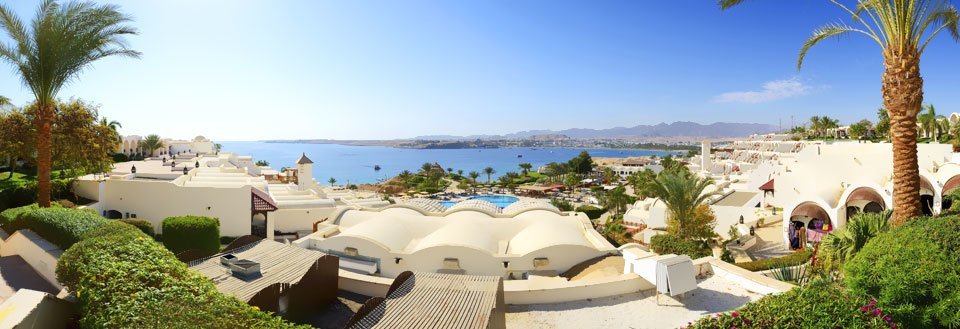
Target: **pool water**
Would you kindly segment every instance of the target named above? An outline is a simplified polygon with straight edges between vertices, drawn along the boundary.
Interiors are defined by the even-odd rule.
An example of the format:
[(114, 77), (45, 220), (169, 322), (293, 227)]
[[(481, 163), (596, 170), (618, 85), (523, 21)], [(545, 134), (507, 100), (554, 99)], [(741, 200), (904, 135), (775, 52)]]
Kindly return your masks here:
[[(468, 198), (466, 200), (478, 199), (487, 201), (501, 208), (505, 208), (510, 205), (520, 200), (516, 197), (504, 195), (482, 195)], [(460, 201), (440, 201), (440, 204), (446, 208), (449, 208)]]

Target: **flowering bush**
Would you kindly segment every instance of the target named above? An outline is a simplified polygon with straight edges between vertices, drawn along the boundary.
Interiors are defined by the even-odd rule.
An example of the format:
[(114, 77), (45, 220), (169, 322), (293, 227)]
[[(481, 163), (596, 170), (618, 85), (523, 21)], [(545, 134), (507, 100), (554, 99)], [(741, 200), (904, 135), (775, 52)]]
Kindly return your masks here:
[(693, 323), (689, 323), (686, 328), (815, 328), (898, 328), (898, 323), (877, 306), (877, 301), (867, 296), (848, 292), (835, 285), (816, 282), (803, 287), (796, 288), (781, 294), (768, 296), (744, 306), (734, 311), (705, 317)]

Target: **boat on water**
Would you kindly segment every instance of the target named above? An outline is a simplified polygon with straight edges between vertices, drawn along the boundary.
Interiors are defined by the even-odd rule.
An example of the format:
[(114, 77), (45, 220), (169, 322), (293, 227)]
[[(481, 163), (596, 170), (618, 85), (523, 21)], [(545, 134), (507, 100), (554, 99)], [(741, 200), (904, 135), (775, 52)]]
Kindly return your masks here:
[(376, 165), (373, 167), (375, 171), (377, 171), (381, 170), (381, 167), (378, 165)]
[(518, 158), (522, 158), (522, 154), (518, 154), (517, 157)]

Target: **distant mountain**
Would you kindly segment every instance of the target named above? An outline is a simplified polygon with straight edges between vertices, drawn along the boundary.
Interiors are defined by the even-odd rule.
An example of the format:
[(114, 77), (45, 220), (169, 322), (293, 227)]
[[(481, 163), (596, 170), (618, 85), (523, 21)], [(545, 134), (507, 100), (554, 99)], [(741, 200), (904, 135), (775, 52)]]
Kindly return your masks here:
[(778, 127), (774, 125), (751, 123), (729, 123), (719, 122), (706, 125), (693, 122), (678, 121), (669, 124), (663, 123), (652, 125), (639, 125), (631, 127), (618, 127), (606, 129), (596, 129), (576, 128), (557, 131), (551, 130), (531, 130), (502, 135), (485, 135), (455, 136), (445, 135), (419, 136), (413, 139), (426, 140), (465, 140), (488, 139), (521, 139), (544, 135), (562, 135), (576, 139), (621, 138), (646, 138), (669, 137), (709, 137), (713, 138), (728, 137), (741, 137), (753, 134), (762, 134), (778, 132)]

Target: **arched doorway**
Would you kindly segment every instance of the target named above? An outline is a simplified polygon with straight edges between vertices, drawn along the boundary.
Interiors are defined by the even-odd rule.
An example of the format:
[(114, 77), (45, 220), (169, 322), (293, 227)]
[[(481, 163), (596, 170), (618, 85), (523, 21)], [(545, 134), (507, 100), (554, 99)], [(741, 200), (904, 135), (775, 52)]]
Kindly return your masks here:
[(815, 202), (804, 202), (794, 208), (789, 217), (789, 227), (787, 227), (787, 235), (791, 249), (800, 249), (805, 248), (808, 242), (819, 242), (822, 236), (832, 230), (831, 218), (826, 210)]
[(942, 194), (941, 204), (941, 208), (944, 210), (950, 209), (952, 206), (953, 200), (947, 196), (956, 191), (959, 186), (960, 188), (960, 175), (956, 175), (947, 180), (943, 187)]
[(934, 215), (935, 201), (935, 194), (933, 186), (925, 177), (921, 177), (921, 188), (920, 192), (921, 210), (923, 215), (930, 216)]
[(846, 219), (849, 220), (858, 213), (876, 213), (881, 212), (887, 208), (881, 194), (874, 189), (869, 187), (857, 187), (848, 196), (845, 203), (846, 209)]

